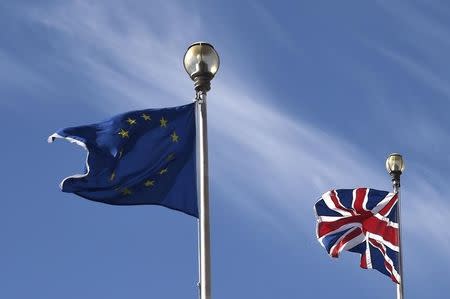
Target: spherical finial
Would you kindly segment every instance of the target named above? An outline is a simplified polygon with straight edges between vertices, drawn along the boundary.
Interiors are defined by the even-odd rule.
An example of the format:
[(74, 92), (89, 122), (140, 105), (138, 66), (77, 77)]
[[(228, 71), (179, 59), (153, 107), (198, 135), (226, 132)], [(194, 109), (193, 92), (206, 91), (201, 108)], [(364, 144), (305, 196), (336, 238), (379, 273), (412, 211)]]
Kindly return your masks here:
[(386, 168), (389, 174), (396, 173), (400, 174), (404, 171), (404, 167), (405, 168), (403, 159), (401, 155), (397, 153), (393, 153), (391, 154), (390, 154), (386, 161)]
[(196, 91), (206, 91), (210, 90), (210, 81), (213, 79), (219, 68), (220, 62), (219, 57), (213, 46), (211, 44), (203, 42), (198, 42), (189, 46), (185, 54), (184, 59), (184, 66), (186, 71), (190, 77), (194, 82)]

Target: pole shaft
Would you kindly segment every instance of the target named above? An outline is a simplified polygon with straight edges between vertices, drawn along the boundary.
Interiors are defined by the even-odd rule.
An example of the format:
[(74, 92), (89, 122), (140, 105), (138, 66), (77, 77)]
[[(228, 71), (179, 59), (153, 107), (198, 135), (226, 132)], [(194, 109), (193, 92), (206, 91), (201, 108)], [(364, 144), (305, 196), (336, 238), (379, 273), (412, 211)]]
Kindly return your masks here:
[(206, 92), (204, 91), (198, 91), (196, 99), (196, 113), (197, 135), (197, 185), (198, 195), (199, 217), (199, 295), (200, 299), (211, 299), (211, 271), (210, 248), (210, 232), (209, 209), (209, 186), (208, 163), (207, 121)]
[(393, 181), (393, 187), (394, 193), (396, 193), (398, 197), (397, 207), (397, 211), (398, 233), (398, 243), (399, 251), (398, 260), (399, 266), (400, 282), (397, 286), (397, 299), (404, 299), (404, 282), (403, 267), (402, 248), (401, 239), (402, 241), (401, 232), (401, 210), (400, 189), (400, 179)]

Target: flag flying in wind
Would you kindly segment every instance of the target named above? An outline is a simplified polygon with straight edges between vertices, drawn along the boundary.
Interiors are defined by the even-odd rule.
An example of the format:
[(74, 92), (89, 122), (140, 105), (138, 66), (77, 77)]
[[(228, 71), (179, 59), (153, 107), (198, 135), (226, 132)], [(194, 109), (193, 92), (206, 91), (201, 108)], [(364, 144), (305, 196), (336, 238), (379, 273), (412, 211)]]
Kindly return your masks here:
[(85, 174), (69, 176), (61, 182), (61, 191), (73, 193), (91, 200), (114, 205), (136, 205), (149, 204), (160, 205), (198, 217), (197, 193), (196, 188), (195, 144), (196, 136), (195, 111), (195, 103), (171, 108), (133, 111), (118, 115), (108, 120), (95, 124), (62, 129), (49, 137), (48, 141), (52, 142), (57, 138), (63, 138), (81, 146), (88, 151)]
[(400, 282), (398, 258), (399, 247), (398, 240), (397, 204), (398, 198), (397, 194), (367, 188), (347, 189), (332, 190), (323, 194), (321, 199), (314, 205), (317, 218), (317, 236), (318, 240), (331, 257), (337, 258), (341, 252), (345, 250), (361, 254), (360, 266), (365, 269), (375, 269), (388, 276), (396, 283)]

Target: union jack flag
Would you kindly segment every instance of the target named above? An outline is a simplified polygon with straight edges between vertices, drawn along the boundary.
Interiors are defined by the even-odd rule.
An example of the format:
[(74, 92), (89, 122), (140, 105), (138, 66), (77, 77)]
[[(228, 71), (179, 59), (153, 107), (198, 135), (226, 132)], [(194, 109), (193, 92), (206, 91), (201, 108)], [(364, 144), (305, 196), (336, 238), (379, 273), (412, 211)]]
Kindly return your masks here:
[(331, 257), (337, 258), (341, 252), (345, 250), (361, 254), (360, 267), (366, 269), (375, 269), (388, 276), (396, 283), (400, 283), (400, 279), (398, 259), (399, 247), (397, 213), (398, 213), (397, 204), (398, 198), (397, 194), (367, 188), (347, 189), (332, 190), (323, 194), (321, 199), (314, 205), (317, 219), (317, 236), (318, 240)]

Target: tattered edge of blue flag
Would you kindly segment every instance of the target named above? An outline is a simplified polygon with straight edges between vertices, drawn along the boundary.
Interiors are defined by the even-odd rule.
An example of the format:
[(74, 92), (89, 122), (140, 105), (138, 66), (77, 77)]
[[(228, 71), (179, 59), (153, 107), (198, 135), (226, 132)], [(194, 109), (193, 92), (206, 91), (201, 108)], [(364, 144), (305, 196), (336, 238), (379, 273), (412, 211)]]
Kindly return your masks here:
[(48, 137), (47, 142), (49, 143), (53, 143), (57, 138), (61, 139), (65, 139), (72, 143), (74, 143), (80, 146), (86, 150), (87, 152), (85, 163), (87, 171), (85, 174), (75, 174), (67, 177), (63, 179), (59, 185), (61, 190), (63, 190), (63, 186), (65, 181), (72, 178), (81, 178), (85, 177), (89, 175), (90, 169), (88, 162), (89, 156), (89, 150), (86, 145), (86, 144), (81, 141), (71, 137), (65, 137), (60, 135), (56, 133), (55, 133)]

